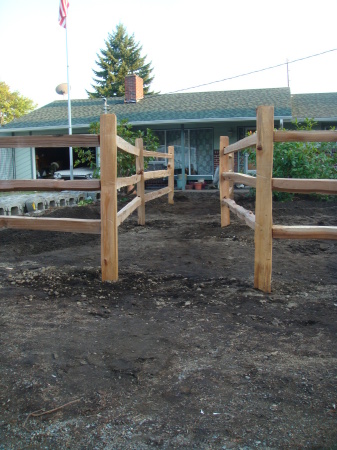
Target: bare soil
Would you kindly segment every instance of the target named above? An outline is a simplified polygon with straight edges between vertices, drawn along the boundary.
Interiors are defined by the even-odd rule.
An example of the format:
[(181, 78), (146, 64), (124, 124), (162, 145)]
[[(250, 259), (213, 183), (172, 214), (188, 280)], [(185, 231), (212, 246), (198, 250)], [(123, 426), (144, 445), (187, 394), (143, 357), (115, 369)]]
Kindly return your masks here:
[[(174, 206), (168, 205), (166, 197), (146, 204), (146, 226), (138, 227), (136, 215), (131, 216), (119, 229), (120, 280), (113, 284), (100, 282), (100, 236), (11, 230), (0, 230), (0, 335), (1, 339), (0, 394), (0, 449), (261, 449), (337, 449), (337, 241), (274, 240), (273, 249), (273, 293), (266, 294), (253, 289), (254, 234), (247, 226), (233, 215), (231, 226), (221, 229), (218, 191), (176, 193)], [(303, 199), (288, 203), (274, 203), (274, 224), (337, 225), (337, 203)], [(54, 209), (49, 216), (99, 218), (99, 205)], [(242, 193), (236, 201), (254, 211), (254, 201)]]

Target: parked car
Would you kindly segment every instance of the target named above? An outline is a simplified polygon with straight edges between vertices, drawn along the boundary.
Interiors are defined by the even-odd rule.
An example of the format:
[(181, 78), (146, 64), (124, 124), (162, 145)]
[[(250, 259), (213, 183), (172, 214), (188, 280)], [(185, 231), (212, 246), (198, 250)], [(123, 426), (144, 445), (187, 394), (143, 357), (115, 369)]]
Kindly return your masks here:
[[(94, 169), (89, 168), (85, 167), (75, 167), (77, 168), (73, 168), (73, 178), (76, 179), (93, 179)], [(65, 169), (67, 170), (59, 170), (54, 173), (54, 177), (55, 179), (59, 179), (70, 180), (70, 169)]]

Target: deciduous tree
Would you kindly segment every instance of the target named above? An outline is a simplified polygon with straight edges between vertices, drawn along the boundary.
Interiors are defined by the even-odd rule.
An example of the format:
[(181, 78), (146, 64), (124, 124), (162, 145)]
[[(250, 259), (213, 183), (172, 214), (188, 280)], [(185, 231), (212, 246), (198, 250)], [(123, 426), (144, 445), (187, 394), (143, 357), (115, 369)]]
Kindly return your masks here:
[(3, 125), (35, 109), (37, 105), (30, 99), (23, 96), (17, 91), (11, 92), (9, 86), (4, 82), (0, 81), (0, 125)]

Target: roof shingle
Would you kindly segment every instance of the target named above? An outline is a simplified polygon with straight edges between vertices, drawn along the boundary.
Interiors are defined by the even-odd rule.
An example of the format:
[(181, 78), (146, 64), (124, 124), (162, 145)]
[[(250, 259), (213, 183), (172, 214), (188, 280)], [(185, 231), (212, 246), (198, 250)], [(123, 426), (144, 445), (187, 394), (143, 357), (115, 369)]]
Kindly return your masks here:
[[(289, 88), (275, 88), (271, 89), (262, 89), (227, 91), (168, 94), (146, 96), (140, 101), (136, 103), (124, 103), (124, 98), (108, 98), (108, 111), (117, 115), (118, 120), (127, 119), (132, 123), (146, 124), (178, 122), (178, 123), (208, 120), (250, 119), (254, 120), (256, 116), (256, 108), (260, 105), (273, 105), (275, 109), (275, 117), (291, 117), (291, 100)], [(7, 124), (3, 129), (13, 129), (56, 128), (68, 126), (67, 101), (62, 100), (51, 103)], [(72, 127), (85, 126), (99, 120), (100, 115), (104, 113), (103, 99), (82, 99), (71, 101), (72, 117)]]

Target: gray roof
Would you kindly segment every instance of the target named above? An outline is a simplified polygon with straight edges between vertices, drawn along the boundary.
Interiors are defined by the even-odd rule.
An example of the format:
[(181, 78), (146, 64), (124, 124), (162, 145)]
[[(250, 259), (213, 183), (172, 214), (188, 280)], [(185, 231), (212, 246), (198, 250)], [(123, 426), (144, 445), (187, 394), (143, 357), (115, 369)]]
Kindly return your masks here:
[(302, 119), (307, 118), (313, 118), (317, 120), (322, 119), (326, 120), (337, 119), (337, 93), (311, 93), (309, 94), (297, 94), (292, 96), (292, 114), (294, 118)]
[[(133, 124), (144, 125), (171, 123), (204, 122), (234, 120), (256, 120), (256, 108), (260, 105), (273, 105), (275, 109), (275, 117), (292, 118), (290, 88), (274, 88), (272, 89), (261, 89), (192, 93), (182, 93), (146, 96), (137, 103), (124, 103), (124, 98), (108, 98), (108, 111), (117, 115), (118, 120), (127, 119)], [(13, 121), (2, 128), (2, 131), (19, 130), (68, 127), (67, 101), (55, 101)], [(72, 124), (73, 128), (87, 126), (91, 123), (99, 120), (100, 115), (104, 113), (103, 99), (71, 100)]]

